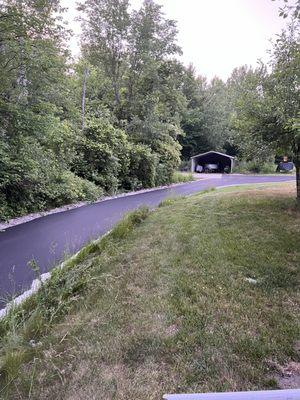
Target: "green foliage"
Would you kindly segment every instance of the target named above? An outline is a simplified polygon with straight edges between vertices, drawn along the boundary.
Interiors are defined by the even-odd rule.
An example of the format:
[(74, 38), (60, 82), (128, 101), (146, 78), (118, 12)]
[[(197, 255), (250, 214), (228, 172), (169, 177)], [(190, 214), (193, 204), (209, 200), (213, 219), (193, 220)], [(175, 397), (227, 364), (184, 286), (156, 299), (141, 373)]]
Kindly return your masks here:
[(127, 137), (124, 132), (110, 124), (109, 121), (102, 119), (93, 119), (83, 132), (83, 136), (78, 144), (78, 149), (79, 159), (75, 163), (74, 167), (76, 171), (80, 176), (93, 182), (104, 189), (108, 193), (114, 193), (119, 189), (121, 176), (126, 175), (128, 170), (129, 162), (129, 145)]
[(137, 190), (143, 188), (149, 188), (155, 185), (156, 172), (157, 162), (157, 155), (153, 154), (148, 146), (140, 144), (131, 145), (129, 151), (129, 163), (128, 174), (123, 177), (123, 185), (125, 189), (130, 190)]
[(78, 7), (84, 20), (82, 58), (75, 64), (69, 65), (69, 55), (65, 47), (68, 34), (62, 22), (63, 11), (58, 0), (42, 0), (38, 2), (28, 2), (24, 0), (3, 0), (0, 5), (1, 48), (0, 63), (3, 71), (0, 86), (0, 115), (1, 119), (0, 138), (1, 171), (0, 176), (0, 220), (27, 213), (84, 199), (94, 199), (104, 193), (115, 193), (121, 190), (132, 190), (171, 182), (173, 170), (178, 166), (180, 151), (177, 138), (181, 134), (180, 121), (186, 102), (181, 86), (183, 66), (172, 57), (181, 51), (176, 42), (176, 23), (165, 18), (160, 6), (149, 0), (144, 3), (139, 10), (130, 11), (128, 0), (85, 1)]
[[(2, 178), (0, 182), (0, 191), (2, 199), (1, 212), (1, 218), (4, 219), (30, 212), (34, 212), (44, 208), (54, 207), (85, 199), (90, 200), (100, 197), (103, 192), (91, 182), (85, 181), (81, 178), (77, 176), (65, 167), (72, 147), (64, 149), (65, 144), (57, 147), (57, 155), (55, 148), (58, 142), (52, 143), (53, 148), (48, 144), (51, 136), (48, 129), (46, 136), (48, 143), (44, 144), (42, 140), (38, 141), (34, 136), (34, 132), (29, 136), (25, 134), (21, 135), (21, 129), (15, 137), (10, 140), (2, 140), (2, 146), (9, 150), (5, 152), (6, 156), (2, 158), (2, 167), (1, 171)], [(34, 129), (32, 124), (29, 129)], [(61, 156), (64, 152), (65, 157)]]
[(193, 175), (192, 173), (186, 173), (178, 171), (174, 171), (176, 172), (173, 172), (172, 181), (171, 181), (172, 183), (189, 182), (194, 180)]
[(179, 170), (182, 171), (183, 171), (187, 172), (191, 170), (191, 161), (189, 160), (182, 160), (179, 166)]
[(231, 131), (231, 142), (238, 148), (239, 157), (248, 161), (254, 159), (258, 161), (263, 162), (269, 159), (274, 149), (271, 144), (263, 141), (256, 133), (258, 128), (254, 117), (263, 112), (262, 82), (264, 81), (266, 75), (266, 71), (265, 67), (261, 65), (260, 67), (254, 70), (250, 67), (245, 66), (235, 69), (228, 81), (228, 88), (232, 109), (232, 113), (230, 117)]
[(156, 142), (156, 151), (159, 156), (159, 161), (156, 170), (156, 185), (162, 185), (167, 184), (171, 182), (174, 170), (177, 169), (180, 163), (179, 151), (181, 147), (178, 142), (177, 142), (169, 136), (163, 141), (161, 140)]
[[(0, 5), (0, 65), (1, 69), (0, 100), (0, 220), (85, 199), (90, 200), (107, 193), (164, 185), (172, 182), (174, 171), (180, 166), (180, 154), (185, 161), (192, 155), (209, 150), (225, 151), (246, 161), (263, 164), (276, 154), (286, 152), (293, 155), (300, 182), (299, 77), (299, 18), (295, 20), (274, 44), (269, 71), (263, 64), (256, 69), (244, 67), (236, 69), (226, 83), (215, 77), (209, 84), (204, 77), (198, 76), (192, 66), (184, 67), (175, 57), (182, 52), (177, 43), (177, 31), (176, 22), (165, 17), (161, 6), (153, 0), (145, 0), (138, 10), (131, 9), (129, 0), (83, 0), (78, 6), (83, 27), (81, 59), (71, 64), (66, 45), (69, 35), (62, 21), (63, 13), (59, 0), (1, 0)], [(298, 13), (298, 5), (293, 8), (285, 7), (282, 15)]]
[(187, 108), (183, 114), (181, 125), (185, 135), (179, 140), (182, 145), (182, 155), (185, 160), (189, 159), (193, 155), (211, 150), (224, 151), (225, 147), (229, 140), (231, 131), (230, 122), (230, 115), (232, 111), (231, 105), (228, 98), (229, 94), (227, 85), (219, 78), (215, 78), (208, 84), (205, 78), (196, 76), (194, 68), (190, 65), (186, 70), (183, 79), (183, 92), (188, 101)]
[(261, 174), (275, 173), (276, 171), (276, 165), (272, 162), (263, 162), (260, 160), (253, 160), (249, 161), (238, 161), (234, 167), (234, 168), (233, 172), (242, 173), (263, 173)]
[(270, 64), (270, 73), (263, 64), (255, 70), (244, 68), (234, 71), (230, 82), (232, 90), (235, 94), (233, 103), (235, 111), (232, 120), (234, 130), (233, 139), (246, 160), (257, 159), (265, 161), (274, 153), (287, 154), (292, 154), (296, 168), (297, 182), (297, 196), (300, 201), (300, 147), (299, 110), (300, 98), (299, 94), (300, 76), (300, 42), (299, 19), (289, 25), (277, 39), (273, 46)]
[(56, 206), (63, 204), (68, 204), (72, 203), (76, 201), (84, 200), (88, 200), (90, 201), (95, 200), (100, 197), (104, 194), (103, 190), (92, 183), (91, 181), (85, 180), (76, 175), (70, 171), (66, 171), (64, 170), (51, 181), (47, 187), (48, 195), (51, 200), (51, 205)]
[(81, 176), (104, 188), (107, 193), (115, 193), (122, 188), (126, 190), (135, 190), (143, 188), (152, 187), (156, 184), (156, 179), (158, 168), (157, 163), (158, 155), (152, 151), (149, 146), (141, 144), (134, 144), (129, 141), (127, 136), (123, 130), (116, 128), (106, 120), (102, 119), (94, 119), (85, 130), (81, 141), (78, 145), (79, 160), (74, 164), (76, 172)]
[(0, 62), (2, 70), (0, 105), (1, 126), (0, 131), (0, 150), (1, 160), (0, 183), (0, 219), (6, 219), (23, 214), (84, 199), (92, 199), (97, 197), (103, 192), (90, 182), (85, 182), (71, 171), (71, 165), (76, 155), (75, 146), (78, 140), (78, 133), (75, 125), (76, 113), (72, 104), (71, 86), (68, 77), (67, 54), (63, 42), (68, 34), (60, 22), (59, 15), (62, 11), (58, 1), (43, 0), (38, 2), (14, 1), (1, 1), (0, 10), (0, 29), (5, 34), (1, 38), (1, 49)]
[[(83, 24), (85, 34), (84, 47), (84, 54), (95, 74), (104, 75), (104, 84), (98, 89), (98, 102), (109, 109), (111, 124), (125, 129), (131, 144), (129, 174), (123, 169), (123, 182), (125, 188), (132, 189), (144, 186), (149, 187), (157, 184), (170, 182), (173, 170), (179, 164), (180, 147), (177, 141), (177, 136), (182, 134), (180, 127), (181, 114), (186, 105), (185, 97), (181, 91), (182, 65), (170, 57), (181, 51), (176, 42), (176, 23), (165, 18), (160, 7), (151, 0), (145, 1), (139, 10), (130, 12), (127, 0), (111, 2), (101, 0), (101, 6), (90, 0), (85, 0), (80, 7), (86, 17)], [(91, 104), (91, 93), (88, 86), (87, 104)], [(90, 116), (95, 116), (95, 108), (89, 108)], [(100, 31), (96, 31), (95, 26), (100, 26)]]
[[(284, 0), (283, 7), (280, 7), (279, 10), (279, 16), (283, 17), (284, 18), (288, 18), (289, 16), (293, 16), (291, 17), (296, 20), (296, 19), (300, 20), (300, 0), (295, 0), (295, 2), (289, 3), (289, 1), (288, 0)], [(274, 1), (276, 0), (271, 0)]]

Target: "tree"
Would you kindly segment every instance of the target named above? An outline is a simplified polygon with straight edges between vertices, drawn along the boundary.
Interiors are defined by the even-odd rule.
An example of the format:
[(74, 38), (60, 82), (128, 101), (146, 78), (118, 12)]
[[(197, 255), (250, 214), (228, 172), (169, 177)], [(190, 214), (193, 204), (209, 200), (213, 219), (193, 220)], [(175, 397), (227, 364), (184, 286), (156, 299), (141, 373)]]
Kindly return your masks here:
[(181, 53), (181, 50), (176, 43), (177, 30), (175, 21), (164, 18), (162, 11), (162, 6), (157, 4), (152, 0), (145, 0), (141, 8), (137, 11), (133, 10), (131, 17), (131, 21), (128, 39), (128, 59), (129, 65), (127, 81), (127, 97), (130, 104), (133, 101), (135, 96), (139, 94), (139, 89), (140, 81), (145, 73), (152, 70), (168, 57)]
[(207, 88), (207, 83), (205, 78), (196, 76), (195, 68), (190, 64), (184, 72), (183, 78), (182, 91), (187, 100), (187, 106), (182, 115), (181, 126), (184, 132), (184, 134), (179, 139), (182, 146), (182, 157), (188, 160), (191, 156), (211, 149), (211, 145), (208, 136), (204, 130), (204, 121), (205, 117), (204, 112), (204, 106)]
[(275, 150), (274, 143), (263, 139), (263, 132), (268, 130), (270, 114), (269, 107), (266, 103), (266, 99), (264, 91), (264, 87), (268, 74), (265, 66), (262, 64), (256, 69), (245, 66), (235, 69), (232, 74), (227, 83), (228, 91), (228, 95), (232, 110), (229, 123), (231, 127), (230, 138), (231, 143), (237, 147), (240, 157), (248, 161), (254, 161), (261, 163), (269, 160), (274, 156)]
[(300, 108), (300, 26), (299, 21), (290, 24), (287, 31), (284, 31), (275, 43), (271, 60), (272, 71), (266, 85), (266, 93), (274, 119), (273, 130), (265, 134), (264, 138), (271, 141), (276, 144), (278, 149), (289, 152), (293, 155), (293, 159), (296, 169), (297, 193), (297, 201), (300, 206)]
[(230, 116), (232, 111), (230, 99), (227, 85), (219, 78), (215, 77), (210, 83), (207, 88), (204, 105), (204, 130), (211, 145), (211, 150), (223, 151), (230, 137), (231, 132), (230, 123)]
[[(85, 17), (83, 21), (84, 38), (82, 48), (84, 57), (99, 75), (103, 75), (103, 82), (110, 81), (110, 93), (107, 91), (98, 97), (103, 108), (108, 108), (110, 112), (110, 121), (114, 126), (125, 130), (130, 139), (133, 143), (148, 146), (157, 157), (157, 167), (156, 182), (166, 182), (170, 181), (173, 170), (179, 163), (180, 147), (176, 138), (182, 133), (180, 126), (181, 113), (185, 107), (185, 98), (180, 90), (182, 79), (182, 65), (171, 57), (180, 52), (176, 39), (177, 31), (175, 22), (164, 17), (161, 7), (152, 0), (145, 0), (140, 9), (129, 12), (128, 1), (122, 0), (106, 1), (87, 0), (78, 8), (84, 12)], [(166, 158), (164, 151), (170, 152)], [(85, 102), (91, 103), (88, 97)], [(99, 92), (103, 89), (98, 86)]]
[(193, 67), (189, 66), (185, 72), (183, 80), (183, 92), (187, 99), (187, 108), (183, 115), (181, 125), (185, 135), (179, 140), (183, 147), (182, 154), (185, 159), (189, 159), (192, 155), (211, 150), (223, 151), (229, 140), (230, 134), (230, 123), (231, 105), (229, 99), (227, 86), (222, 80), (216, 77), (208, 84), (205, 78), (201, 77), (197, 77)]
[(83, 50), (93, 63), (100, 63), (106, 74), (111, 81), (114, 97), (115, 107), (120, 107), (121, 97), (120, 91), (122, 83), (122, 79), (126, 65), (128, 38), (128, 31), (130, 22), (128, 9), (129, 5), (128, 0), (87, 0), (79, 6), (79, 10), (84, 12), (86, 18), (82, 18), (83, 34), (84, 39), (82, 45)]
[[(292, 4), (293, 5), (289, 4), (288, 0), (283, 0), (284, 2), (283, 7), (280, 7), (279, 11), (279, 15), (284, 18), (288, 18), (290, 16), (295, 19), (300, 19), (300, 0), (294, 0), (296, 1)], [(273, 0), (271, 1), (275, 1), (277, 0)]]
[(235, 71), (230, 82), (232, 89), (235, 94), (233, 124), (235, 131), (234, 139), (243, 154), (249, 159), (253, 158), (264, 159), (273, 155), (277, 152), (283, 154), (291, 154), (296, 168), (297, 186), (297, 200), (300, 204), (300, 141), (299, 120), (300, 98), (300, 50), (299, 21), (290, 24), (287, 30), (282, 32), (274, 44), (271, 56), (270, 69), (269, 74), (265, 65), (261, 65), (257, 70), (247, 69)]
[(75, 176), (70, 170), (75, 154), (75, 145), (77, 140), (76, 115), (72, 101), (68, 64), (68, 55), (64, 44), (67, 33), (60, 19), (62, 11), (58, 0), (12, 0), (0, 2), (0, 62), (2, 69), (2, 78), (0, 84), (0, 115), (1, 119), (0, 136), (0, 149), (5, 151), (0, 172), (1, 219), (37, 210), (41, 208), (55, 206), (87, 197), (95, 197), (98, 192), (94, 186)]

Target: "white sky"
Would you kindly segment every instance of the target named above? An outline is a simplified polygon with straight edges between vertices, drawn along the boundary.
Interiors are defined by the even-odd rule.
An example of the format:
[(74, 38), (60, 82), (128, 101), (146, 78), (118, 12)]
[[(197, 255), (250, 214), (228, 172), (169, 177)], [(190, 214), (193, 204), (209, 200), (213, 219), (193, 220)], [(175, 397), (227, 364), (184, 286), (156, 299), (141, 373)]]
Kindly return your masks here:
[[(182, 61), (187, 65), (191, 63), (195, 66), (198, 73), (210, 79), (216, 75), (225, 80), (235, 67), (246, 64), (255, 66), (259, 57), (265, 61), (268, 59), (267, 51), (270, 47), (270, 39), (275, 37), (285, 25), (285, 21), (277, 15), (281, 1), (261, 0), (155, 0), (162, 5), (167, 18), (174, 19), (178, 22), (178, 42), (183, 51)], [(74, 34), (69, 46), (75, 56), (79, 53), (78, 36), (80, 32), (80, 24), (75, 21), (77, 14), (75, 0), (61, 0), (62, 6), (69, 8), (66, 17)], [(142, 0), (131, 0), (132, 8), (137, 8), (142, 4)]]

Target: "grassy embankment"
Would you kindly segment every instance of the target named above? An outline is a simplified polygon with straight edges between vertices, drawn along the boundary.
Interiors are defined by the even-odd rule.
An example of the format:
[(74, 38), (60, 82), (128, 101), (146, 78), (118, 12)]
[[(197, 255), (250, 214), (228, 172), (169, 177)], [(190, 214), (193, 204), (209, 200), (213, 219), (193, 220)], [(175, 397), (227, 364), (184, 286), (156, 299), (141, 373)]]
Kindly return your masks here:
[(0, 397), (19, 399), (162, 399), (162, 393), (240, 390), (275, 387), (282, 383), (278, 372), (290, 368), (295, 372), (299, 366), (299, 279), (300, 275), (299, 262), (300, 214), (294, 210), (294, 188), (290, 183), (259, 189), (226, 189), (174, 200), (166, 200), (159, 209), (149, 214), (146, 210), (141, 210), (128, 217), (100, 242), (89, 246), (62, 271), (55, 272), (50, 283), (24, 305), (24, 310), (14, 311), (6, 320), (0, 323), (1, 341), (0, 366), (1, 370)]
[(177, 183), (193, 181), (194, 179), (193, 174), (189, 172), (175, 171), (173, 174), (171, 182), (172, 184)]

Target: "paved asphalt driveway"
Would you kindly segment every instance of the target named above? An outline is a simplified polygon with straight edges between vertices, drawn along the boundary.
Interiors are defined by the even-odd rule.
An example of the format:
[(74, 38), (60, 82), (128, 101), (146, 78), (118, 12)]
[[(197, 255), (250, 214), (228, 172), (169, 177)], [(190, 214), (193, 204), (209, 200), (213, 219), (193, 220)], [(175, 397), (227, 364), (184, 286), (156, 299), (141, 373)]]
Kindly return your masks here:
[(41, 273), (47, 272), (62, 259), (65, 254), (73, 254), (89, 241), (104, 234), (127, 212), (143, 205), (155, 207), (166, 197), (192, 194), (211, 187), (235, 185), (249, 183), (277, 182), (281, 181), (294, 180), (293, 176), (257, 176), (225, 175), (220, 178), (210, 178), (180, 185), (170, 188), (162, 189), (108, 200), (55, 214), (48, 215), (7, 229), (0, 233), (0, 308), (4, 305), (8, 295), (18, 294), (29, 288), (34, 278), (34, 273), (27, 265), (30, 260), (34, 259), (40, 267)]

